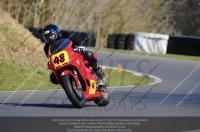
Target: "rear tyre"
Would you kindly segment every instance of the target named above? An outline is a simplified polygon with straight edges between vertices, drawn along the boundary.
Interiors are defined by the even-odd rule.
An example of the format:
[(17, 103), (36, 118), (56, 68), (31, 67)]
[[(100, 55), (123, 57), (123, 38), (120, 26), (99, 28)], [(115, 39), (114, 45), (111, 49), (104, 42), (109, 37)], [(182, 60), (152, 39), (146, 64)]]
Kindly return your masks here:
[(105, 85), (105, 88), (104, 86), (100, 92), (100, 97), (97, 99), (93, 101), (99, 106), (107, 106), (109, 104), (110, 98), (107, 92), (107, 88)]
[(63, 88), (66, 94), (71, 102), (75, 107), (80, 108), (84, 107), (85, 103), (85, 98), (83, 92), (83, 90), (82, 89), (78, 89), (76, 85), (75, 86), (75, 81), (73, 77), (69, 74), (67, 75), (65, 75), (61, 77), (61, 83), (63, 84)]

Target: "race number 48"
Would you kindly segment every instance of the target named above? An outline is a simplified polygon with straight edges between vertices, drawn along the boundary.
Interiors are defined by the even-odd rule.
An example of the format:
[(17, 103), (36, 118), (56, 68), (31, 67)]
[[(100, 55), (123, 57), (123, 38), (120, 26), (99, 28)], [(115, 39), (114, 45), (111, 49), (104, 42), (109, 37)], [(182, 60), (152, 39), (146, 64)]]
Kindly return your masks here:
[(62, 51), (56, 54), (52, 55), (51, 60), (52, 63), (55, 69), (69, 62), (69, 57), (67, 52), (66, 51)]
[(57, 55), (54, 59), (54, 63), (59, 64), (61, 61), (61, 63), (65, 61), (65, 57), (64, 54), (60, 54), (59, 57)]

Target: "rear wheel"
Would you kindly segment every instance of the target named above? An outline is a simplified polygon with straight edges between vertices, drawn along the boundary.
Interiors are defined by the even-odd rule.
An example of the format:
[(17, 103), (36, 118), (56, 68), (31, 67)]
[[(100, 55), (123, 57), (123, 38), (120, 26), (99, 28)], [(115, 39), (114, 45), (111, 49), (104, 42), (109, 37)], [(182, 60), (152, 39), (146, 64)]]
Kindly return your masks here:
[(83, 92), (84, 91), (80, 88), (79, 88), (76, 86), (74, 78), (69, 74), (67, 75), (65, 75), (61, 77), (61, 83), (63, 84), (63, 88), (69, 99), (74, 106), (78, 108), (82, 108), (85, 104), (85, 98)]
[(100, 93), (100, 97), (97, 99), (93, 101), (99, 106), (107, 106), (109, 102), (110, 98), (107, 92), (107, 87), (106, 86), (102, 86)]

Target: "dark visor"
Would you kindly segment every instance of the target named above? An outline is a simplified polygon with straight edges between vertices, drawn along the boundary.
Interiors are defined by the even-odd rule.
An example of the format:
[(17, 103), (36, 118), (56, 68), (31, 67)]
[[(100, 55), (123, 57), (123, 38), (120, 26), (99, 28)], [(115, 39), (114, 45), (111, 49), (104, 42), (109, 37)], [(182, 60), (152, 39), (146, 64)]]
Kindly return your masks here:
[(50, 42), (54, 41), (56, 37), (55, 34), (48, 34), (44, 35), (44, 38), (46, 42)]

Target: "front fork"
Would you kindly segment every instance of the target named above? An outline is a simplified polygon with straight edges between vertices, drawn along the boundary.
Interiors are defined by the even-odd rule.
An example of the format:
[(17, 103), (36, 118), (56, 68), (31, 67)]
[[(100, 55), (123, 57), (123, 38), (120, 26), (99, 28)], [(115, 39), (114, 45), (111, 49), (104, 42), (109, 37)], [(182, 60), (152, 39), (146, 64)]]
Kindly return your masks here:
[(74, 71), (69, 70), (65, 70), (62, 72), (60, 77), (64, 76), (65, 75), (70, 74), (74, 79), (77, 87), (80, 88), (81, 88), (81, 84), (77, 75), (77, 73), (75, 69), (72, 70)]

